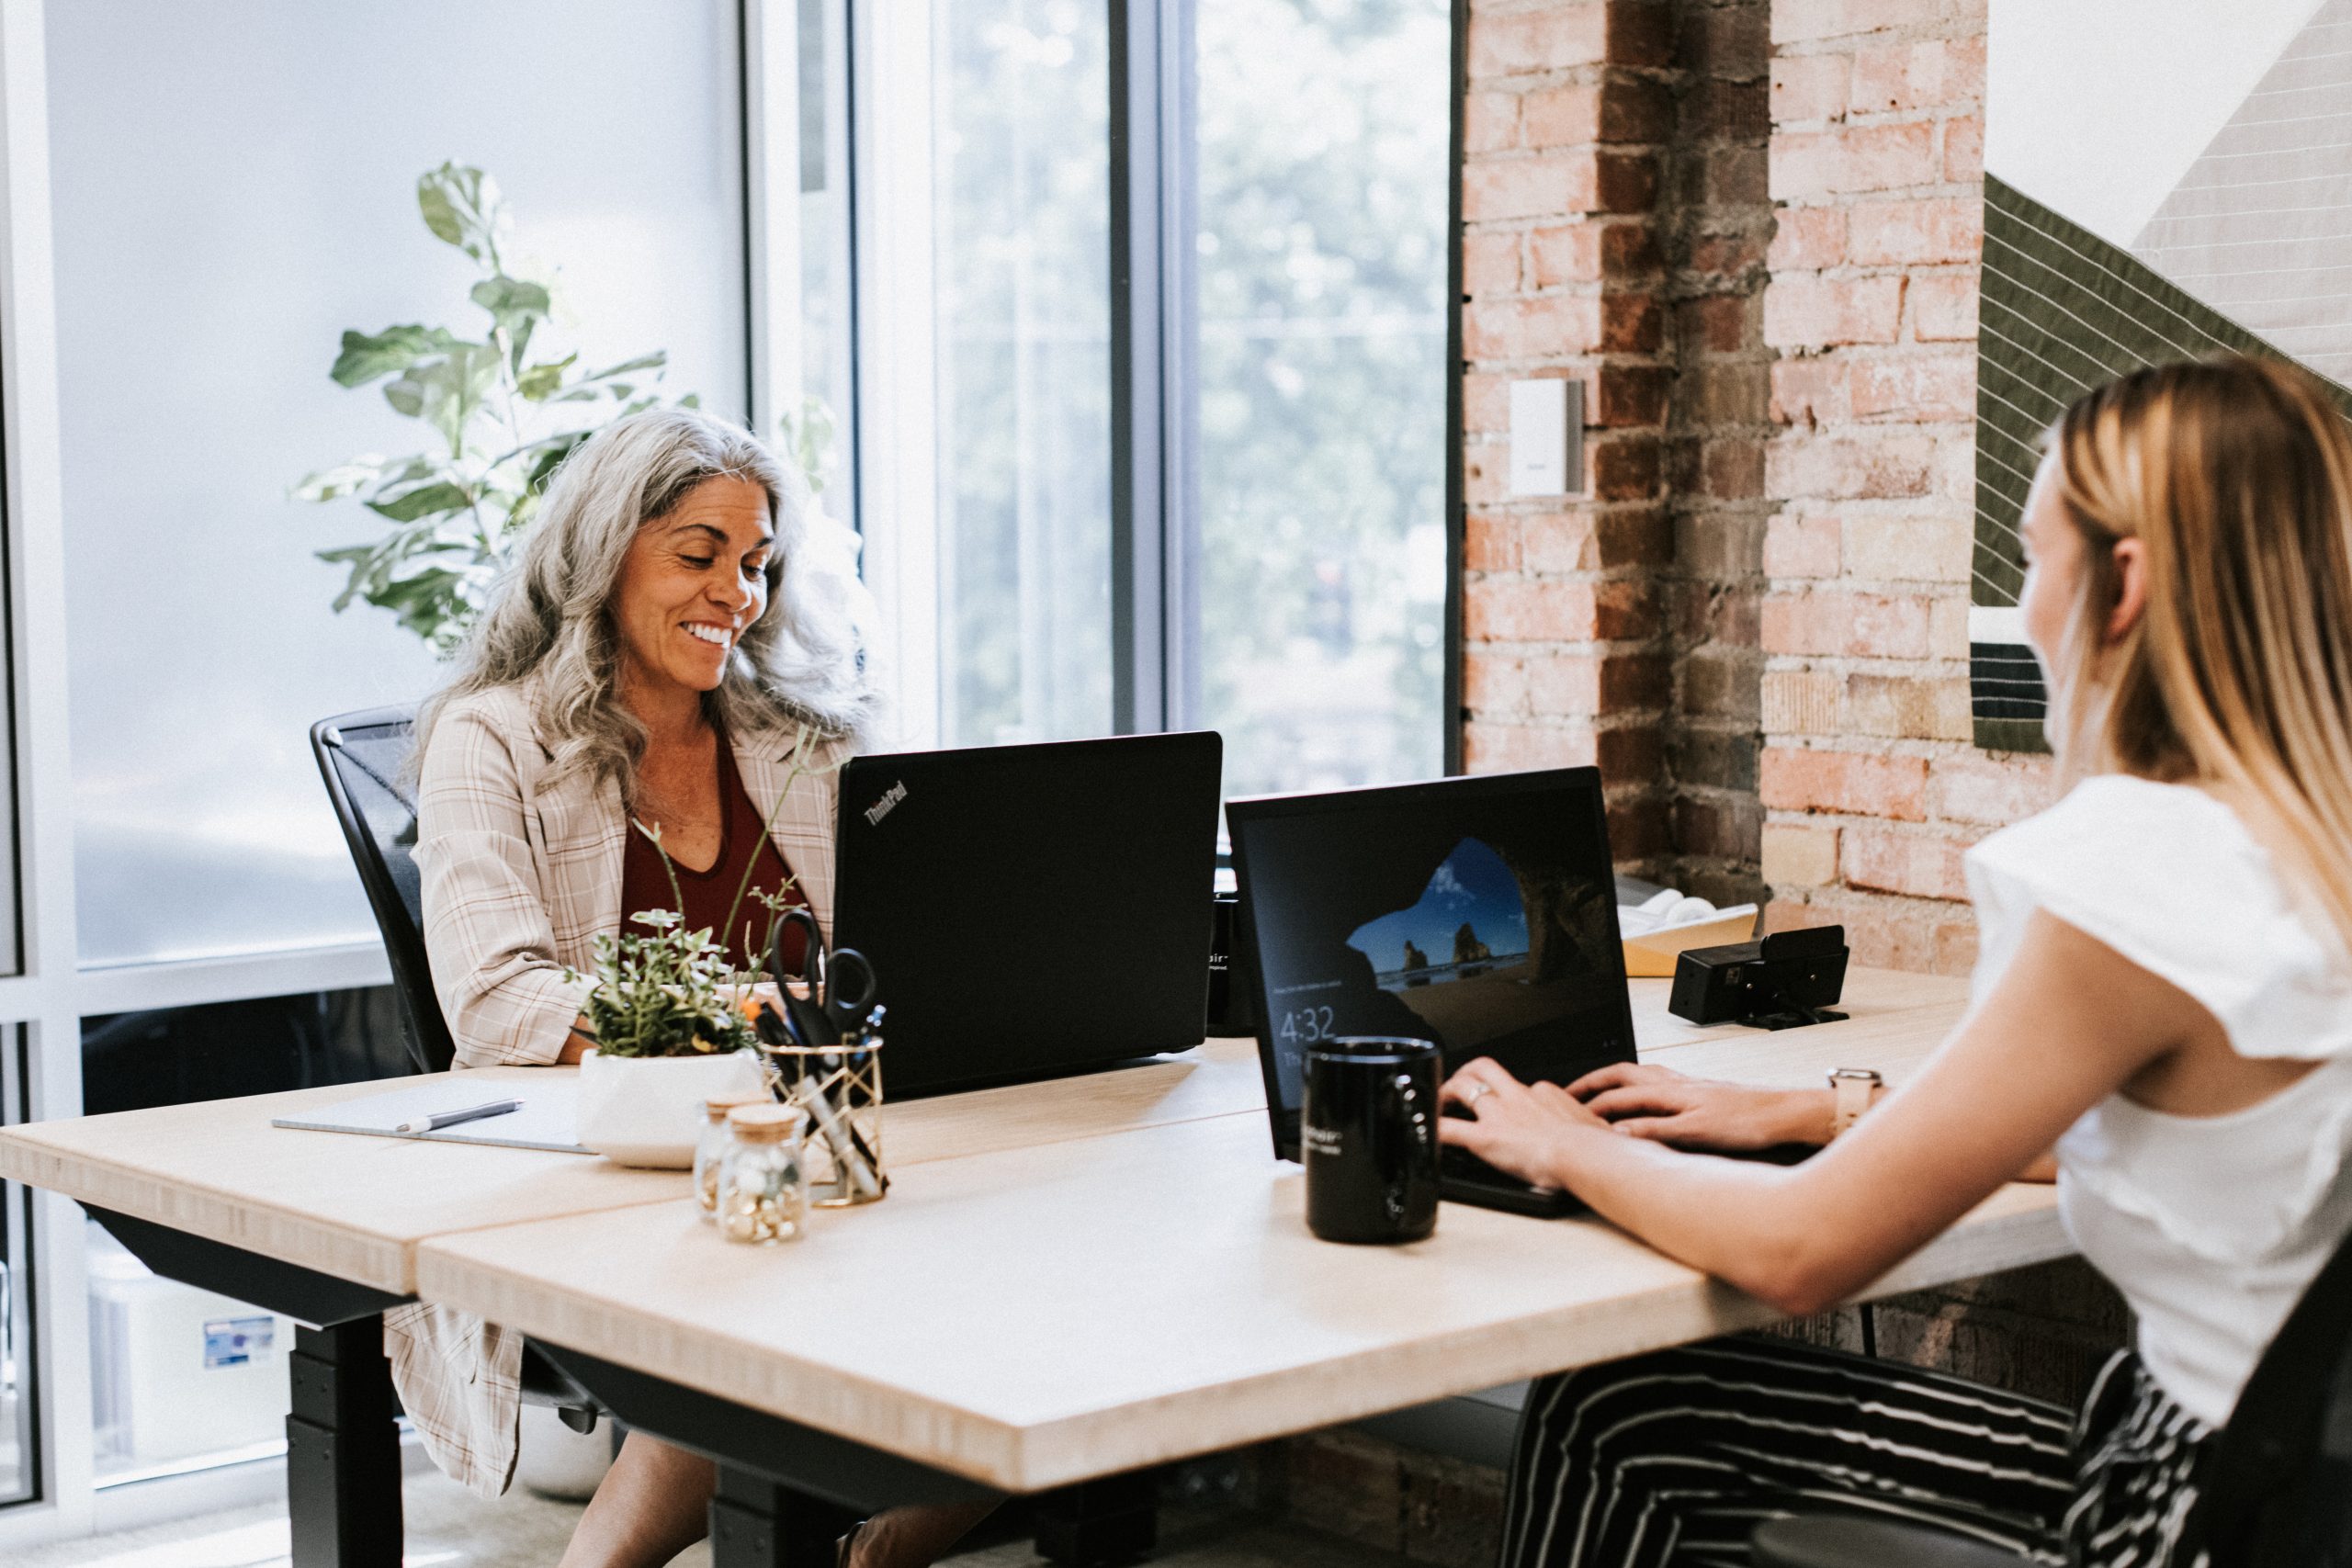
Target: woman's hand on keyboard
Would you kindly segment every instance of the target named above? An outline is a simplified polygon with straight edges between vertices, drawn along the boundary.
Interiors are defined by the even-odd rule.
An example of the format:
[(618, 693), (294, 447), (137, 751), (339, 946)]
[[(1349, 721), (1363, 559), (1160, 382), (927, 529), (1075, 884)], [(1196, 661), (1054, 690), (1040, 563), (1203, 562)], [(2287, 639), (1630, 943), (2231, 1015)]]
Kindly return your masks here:
[(1655, 1064), (1622, 1063), (1601, 1067), (1567, 1086), (1567, 1093), (1622, 1133), (1688, 1149), (1747, 1153), (1791, 1144), (1822, 1145), (1830, 1139), (1833, 1122), (1832, 1097), (1827, 1089), (1782, 1089), (1690, 1077)]
[(1440, 1117), (1440, 1138), (1445, 1145), (1461, 1146), (1496, 1168), (1537, 1186), (1555, 1188), (1566, 1185), (1555, 1167), (1564, 1140), (1583, 1134), (1606, 1134), (1606, 1123), (1555, 1083), (1523, 1084), (1491, 1058), (1479, 1058), (1465, 1065), (1442, 1085), (1442, 1101), (1468, 1114)]

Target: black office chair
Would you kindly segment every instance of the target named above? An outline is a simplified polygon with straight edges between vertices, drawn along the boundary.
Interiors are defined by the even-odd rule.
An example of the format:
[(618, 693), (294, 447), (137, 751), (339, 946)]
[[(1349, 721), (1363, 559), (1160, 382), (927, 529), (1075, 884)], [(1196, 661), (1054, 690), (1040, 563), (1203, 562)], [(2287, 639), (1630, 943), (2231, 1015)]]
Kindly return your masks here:
[[(2347, 1237), (2300, 1300), (2258, 1362), (2223, 1429), (2215, 1436), (2203, 1490), (2186, 1527), (2188, 1562), (2197, 1544), (2208, 1550), (2211, 1568), (2352, 1568), (2352, 1237)], [(2017, 1568), (2026, 1558), (1928, 1527), (1849, 1516), (1800, 1516), (1764, 1523), (1750, 1537), (1755, 1568)]]
[(384, 942), (405, 1021), (409, 1054), (422, 1073), (447, 1071), (454, 1058), (454, 1045), (434, 992), (422, 932), (421, 886), (413, 853), (416, 837), (416, 807), (404, 774), (411, 745), (413, 708), (391, 707), (352, 713), (319, 721), (310, 731), (313, 752)]
[[(416, 840), (416, 807), (404, 775), (412, 741), (413, 708), (390, 707), (337, 716), (313, 724), (310, 733), (314, 754), (386, 947), (405, 1024), (409, 1054), (420, 1072), (447, 1072), (454, 1060), (454, 1045), (432, 984), (422, 931), (421, 879), (412, 854)], [(526, 1341), (520, 1383), (525, 1402), (553, 1406), (566, 1425), (582, 1433), (594, 1431), (602, 1406)]]

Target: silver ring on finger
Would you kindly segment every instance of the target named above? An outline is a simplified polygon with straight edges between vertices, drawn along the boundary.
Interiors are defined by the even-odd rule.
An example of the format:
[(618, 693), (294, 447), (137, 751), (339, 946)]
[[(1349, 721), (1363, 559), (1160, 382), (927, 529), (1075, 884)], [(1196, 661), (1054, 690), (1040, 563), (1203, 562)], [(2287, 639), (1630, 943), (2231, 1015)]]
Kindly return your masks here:
[(1475, 1106), (1478, 1100), (1493, 1091), (1492, 1085), (1483, 1082), (1473, 1082), (1463, 1093), (1463, 1103), (1466, 1106)]

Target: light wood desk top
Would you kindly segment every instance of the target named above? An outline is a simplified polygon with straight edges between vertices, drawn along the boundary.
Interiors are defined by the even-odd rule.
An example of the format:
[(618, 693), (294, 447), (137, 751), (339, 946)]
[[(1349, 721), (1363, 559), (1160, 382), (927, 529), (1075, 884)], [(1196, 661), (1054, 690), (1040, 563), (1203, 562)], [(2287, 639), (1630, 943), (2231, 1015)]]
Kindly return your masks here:
[[(426, 1237), (472, 1228), (677, 1200), (690, 1190), (685, 1172), (625, 1169), (599, 1157), (447, 1142), (386, 1138), (274, 1128), (272, 1118), (317, 1114), (336, 1104), (381, 1091), (385, 1085), (359, 1083), (20, 1125), (0, 1131), (0, 1176), (401, 1295), (415, 1291), (414, 1246)], [(948, 1096), (890, 1107), (886, 1151), (893, 1170), (953, 1155), (1029, 1146), (1170, 1121), (1262, 1110), (1263, 1097), (1252, 1044), (1223, 1040), (1194, 1053), (1107, 1074)], [(508, 1067), (469, 1070), (469, 1083), (528, 1084), (574, 1068)], [(423, 1077), (396, 1080), (402, 1087), (434, 1081)]]
[[(683, 1172), (628, 1170), (594, 1157), (469, 1145), (273, 1129), (271, 1118), (318, 1112), (383, 1086), (347, 1084), (0, 1129), (0, 1176), (399, 1294), (416, 1291), (415, 1247), (429, 1236), (673, 1201), (687, 1191)], [(1262, 1082), (1252, 1042), (1225, 1038), (1179, 1056), (1111, 1072), (894, 1104), (888, 1110), (886, 1156), (894, 1172), (931, 1162), (1220, 1116), (1262, 1117)], [(1633, 982), (1637, 1034), (1645, 1056), (1721, 1075), (1814, 1082), (1826, 1066), (1847, 1065), (1829, 1029), (1770, 1034), (1727, 1027), (1701, 1030), (1665, 1014), (1668, 981)], [(1959, 982), (1857, 969), (1849, 979), (1849, 1006), (1873, 1029), (1939, 1035), (1958, 1009)], [(526, 1084), (561, 1068), (477, 1068), (469, 1081)]]
[[(482, 1230), (430, 1241), (418, 1249), (420, 1291), (548, 1340), (1011, 1490), (1030, 1491), (1311, 1427), (1573, 1365), (1712, 1336), (1770, 1319), (1770, 1310), (1593, 1221), (1538, 1222), (1449, 1203), (1430, 1241), (1404, 1248), (1345, 1247), (1313, 1241), (1301, 1219), (1302, 1174), (1272, 1157), (1262, 1113), (1215, 1115), (899, 1168), (888, 1201), (860, 1211), (818, 1214), (806, 1241), (768, 1250), (727, 1245), (685, 1201)], [(2011, 1186), (1871, 1290), (1878, 1294), (2041, 1261), (2068, 1253), (2049, 1188)], [(1856, 1021), (1773, 1036), (1684, 1040), (1676, 1056), (1706, 1072), (1770, 1041), (1895, 1075), (1913, 1066), (1959, 1011), (1959, 995), (1876, 1010), (1858, 987)]]
[[(477, 1225), (667, 1201), (686, 1190), (686, 1180), (676, 1172), (628, 1170), (599, 1158), (497, 1146), (273, 1128), (273, 1117), (320, 1113), (341, 1102), (381, 1091), (385, 1085), (359, 1083), (28, 1124), (0, 1130), (0, 1176), (397, 1294), (413, 1292), (415, 1244), (425, 1237)], [(468, 1074), (469, 1083), (527, 1083), (548, 1068), (488, 1068)]]

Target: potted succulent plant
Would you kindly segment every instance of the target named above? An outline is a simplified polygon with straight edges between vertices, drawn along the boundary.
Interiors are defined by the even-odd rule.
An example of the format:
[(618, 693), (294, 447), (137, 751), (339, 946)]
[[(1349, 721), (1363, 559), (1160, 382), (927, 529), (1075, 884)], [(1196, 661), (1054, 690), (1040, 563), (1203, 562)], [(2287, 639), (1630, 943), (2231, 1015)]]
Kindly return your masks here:
[(599, 1043), (582, 1057), (577, 1134), (582, 1145), (625, 1165), (675, 1168), (690, 1166), (702, 1102), (712, 1095), (759, 1089), (764, 1079), (752, 1027), (741, 999), (754, 976), (736, 968), (707, 931), (684, 931), (674, 910), (646, 910), (629, 917), (645, 933), (599, 936), (595, 969), (584, 1010)]
[[(770, 979), (750, 954), (741, 965), (709, 930), (684, 930), (684, 900), (666, 851), (662, 853), (671, 877), (673, 908), (633, 911), (626, 923), (644, 930), (603, 934), (594, 939), (593, 982), (582, 1007), (596, 1046), (583, 1055), (578, 1093), (578, 1138), (582, 1145), (628, 1166), (690, 1168), (705, 1100), (718, 1094), (760, 1089), (767, 1073), (758, 1051), (756, 986)], [(731, 931), (747, 895), (770, 912), (766, 953), (790, 887), (749, 896), (752, 865), (747, 865), (721, 929)], [(804, 731), (797, 744), (775, 809), (805, 773), (814, 738)], [(631, 826), (662, 850), (660, 829), (635, 820)]]

